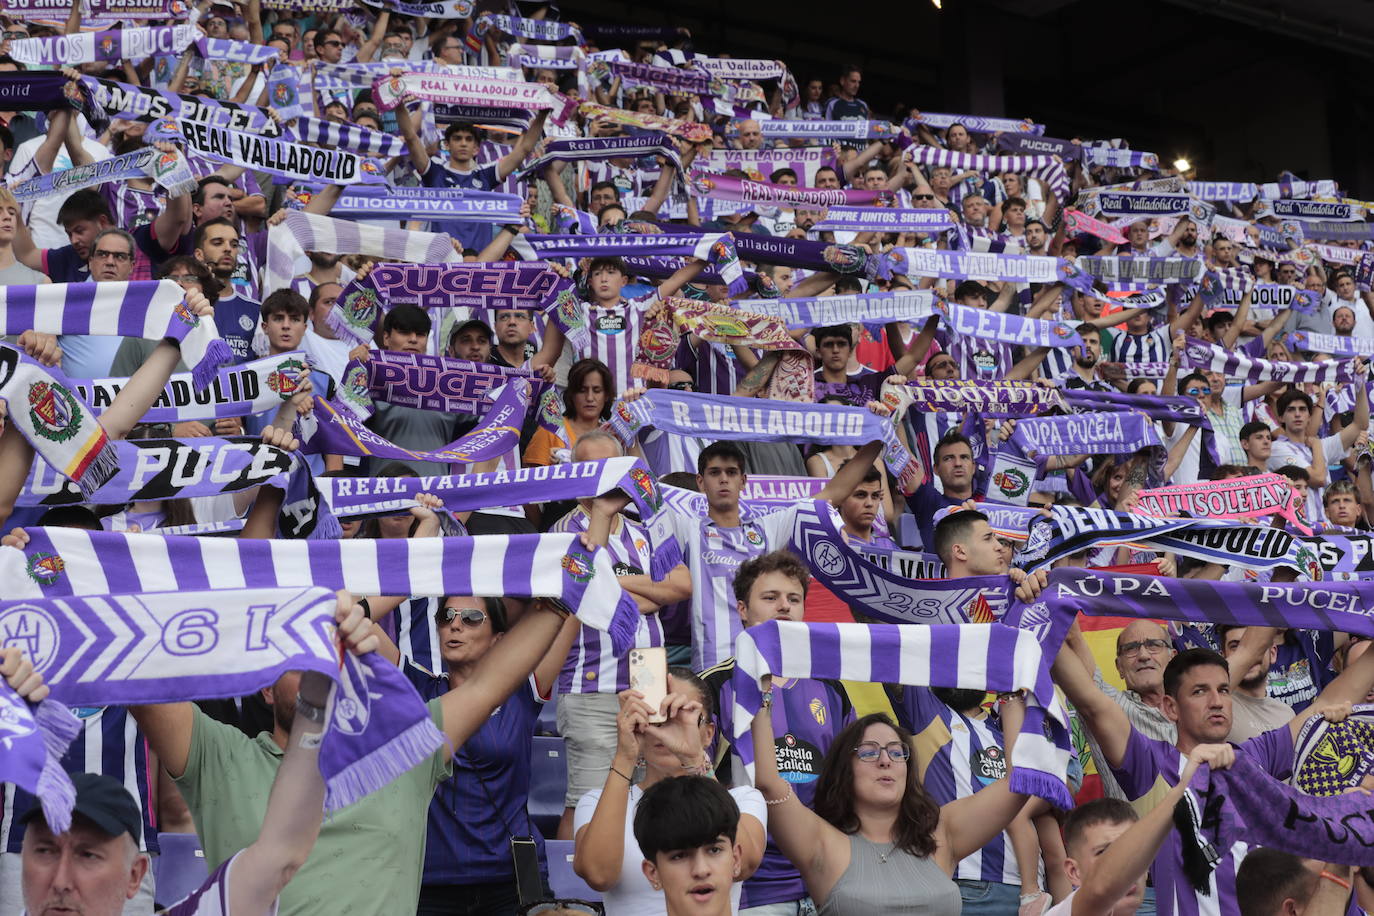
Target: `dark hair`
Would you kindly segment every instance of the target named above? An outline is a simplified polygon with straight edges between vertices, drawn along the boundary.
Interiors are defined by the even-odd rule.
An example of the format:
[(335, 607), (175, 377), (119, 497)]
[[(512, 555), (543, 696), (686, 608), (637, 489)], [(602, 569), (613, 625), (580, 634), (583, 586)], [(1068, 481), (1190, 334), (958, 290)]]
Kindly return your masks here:
[(964, 280), (957, 285), (954, 291), (954, 299), (958, 300), (969, 297), (981, 297), (989, 301), (994, 298), (986, 286), (975, 280)]
[(630, 274), (623, 260), (617, 256), (594, 257), (587, 266), (586, 276), (589, 280), (595, 273), (604, 268), (619, 272), (628, 279)]
[(853, 348), (853, 329), (848, 323), (817, 328), (812, 332), (816, 347), (819, 348), (825, 340), (838, 338), (843, 340), (849, 347)]
[(1281, 416), (1294, 403), (1300, 403), (1306, 405), (1310, 412), (1313, 408), (1313, 402), (1310, 396), (1304, 392), (1296, 389), (1290, 389), (1281, 396), (1278, 401), (1276, 407), (1277, 413)]
[(717, 699), (715, 693), (698, 674), (686, 666), (673, 665), (668, 667), (667, 673), (672, 677), (690, 684), (699, 695), (703, 708), (704, 721), (713, 723), (717, 712)]
[(1204, 325), (1209, 332), (1215, 332), (1217, 328), (1224, 324), (1230, 323), (1234, 321), (1234, 315), (1230, 312), (1223, 310), (1218, 310), (1207, 317), (1204, 321)]
[(337, 31), (332, 29), (322, 28), (315, 31), (312, 42), (313, 46), (317, 49), (325, 45), (328, 36), (332, 35), (342, 41), (342, 35)]
[(862, 76), (862, 70), (858, 65), (851, 63), (847, 63), (841, 66), (839, 73), (839, 77), (842, 78), (846, 77), (850, 74), (856, 72), (860, 73)]
[(969, 439), (957, 430), (951, 430), (940, 438), (932, 452), (932, 461), (938, 464), (940, 452), (944, 449), (960, 444), (967, 446), (972, 454), (972, 444)]
[(773, 170), (769, 176), (770, 183), (777, 183), (778, 178), (782, 176), (791, 176), (792, 178), (800, 180), (795, 170), (789, 167), (781, 167)]
[(1210, 385), (1205, 375), (1200, 372), (1194, 371), (1183, 377), (1178, 383), (1177, 388), (1180, 393), (1185, 391), (1190, 382), (1196, 379), (1201, 385)]
[[(837, 277), (834, 284), (834, 291), (837, 293), (861, 293), (863, 289), (863, 281), (860, 277), (851, 275)], [(841, 327), (849, 328), (848, 324)]]
[[(901, 741), (910, 748), (913, 735), (883, 713), (872, 713), (856, 720), (837, 735), (826, 752), (816, 786), (813, 807), (815, 813), (844, 833), (852, 835), (861, 829), (860, 819), (854, 809), (853, 776), (854, 747), (860, 742), (865, 731), (870, 725), (882, 724), (894, 729)], [(906, 761), (906, 782), (893, 832), (894, 846), (914, 856), (925, 857), (932, 855), (936, 848), (934, 833), (939, 823), (940, 808), (921, 786), (917, 767), (912, 759)]]
[(1003, 209), (1013, 206), (1020, 206), (1023, 210), (1027, 208), (1027, 203), (1025, 199), (1017, 196), (1013, 196), (1007, 198), (1003, 203)]
[(568, 382), (563, 394), (564, 408), (564, 417), (575, 417), (574, 400), (575, 394), (582, 388), (588, 377), (594, 374), (600, 374), (605, 394), (605, 400), (599, 417), (604, 420), (609, 418), (612, 406), (617, 398), (615, 380), (608, 367), (598, 359), (586, 358), (578, 361), (569, 369)]
[(431, 320), (424, 310), (414, 304), (401, 304), (392, 308), (385, 313), (382, 323), (382, 334), (398, 331), (421, 334), (428, 334), (432, 326)]
[(1165, 694), (1177, 700), (1179, 687), (1183, 676), (1193, 669), (1206, 666), (1216, 666), (1229, 673), (1229, 666), (1225, 658), (1211, 648), (1193, 647), (1180, 652), (1166, 665), (1163, 677), (1163, 687)]
[(1131, 380), (1128, 384), (1126, 390), (1128, 394), (1133, 394), (1138, 393), (1143, 386), (1148, 383), (1153, 383), (1154, 380), (1148, 377), (1138, 377)]
[(310, 316), (310, 306), (304, 297), (294, 290), (283, 288), (275, 291), (268, 295), (262, 302), (260, 308), (260, 317), (265, 320), (276, 314), (281, 313), (308, 321)]
[(1243, 424), (1238, 435), (1239, 440), (1243, 441), (1262, 431), (1268, 431), (1272, 434), (1272, 429), (1267, 422), (1256, 420)]
[(448, 124), (444, 132), (444, 140), (446, 142), (458, 133), (468, 133), (473, 137), (474, 141), (480, 144), (483, 140), (484, 136), (480, 128), (473, 124), (468, 122), (456, 122)]
[(89, 507), (81, 505), (56, 506), (46, 511), (40, 518), (38, 525), (45, 527), (53, 527), (70, 528), (94, 531), (102, 531), (103, 527), (99, 519)]
[(645, 859), (654, 862), (659, 853), (698, 848), (714, 842), (720, 837), (725, 836), (733, 843), (737, 832), (740, 816), (739, 808), (730, 793), (715, 779), (703, 776), (679, 776), (662, 779), (646, 790), (636, 806), (633, 824), (634, 836)]
[(1310, 484), (1310, 474), (1305, 468), (1290, 464), (1277, 469), (1275, 472), (1295, 482), (1301, 482), (1305, 484)]
[(971, 536), (974, 523), (980, 520), (988, 522), (987, 516), (981, 512), (969, 510), (952, 511), (935, 525), (933, 536), (933, 551), (948, 568), (953, 547), (967, 538)]
[(57, 214), (57, 223), (66, 230), (73, 223), (84, 220), (96, 221), (102, 218), (113, 224), (113, 217), (109, 207), (102, 195), (96, 190), (88, 188), (74, 192), (62, 203)]
[(238, 227), (232, 221), (225, 217), (218, 217), (199, 224), (194, 235), (194, 248), (198, 249), (202, 247), (206, 236), (212, 228), (228, 227), (241, 237)]
[(1236, 874), (1236, 901), (1241, 916), (1271, 916), (1279, 911), (1283, 901), (1290, 898), (1305, 904), (1313, 894), (1319, 879), (1297, 855), (1272, 848), (1260, 847), (1249, 849)]
[[(870, 465), (861, 479), (860, 483), (871, 483), (880, 481), (882, 477), (881, 473), (876, 466)], [(847, 459), (838, 466), (837, 471), (844, 468), (853, 459)]]
[(1066, 851), (1080, 841), (1084, 832), (1090, 828), (1102, 824), (1134, 823), (1139, 819), (1139, 815), (1131, 805), (1122, 799), (1103, 797), (1078, 806), (1069, 812), (1063, 827), (1063, 840)]
[(213, 184), (221, 185), (227, 188), (232, 186), (231, 182), (215, 174), (203, 177), (197, 181), (197, 189), (192, 195), (192, 203), (196, 205), (203, 205), (205, 201), (205, 188)]
[(724, 459), (733, 461), (739, 465), (741, 472), (747, 474), (748, 466), (746, 455), (740, 447), (731, 441), (716, 441), (708, 445), (699, 453), (697, 461), (697, 473), (701, 476), (712, 459)]
[(809, 586), (809, 572), (804, 564), (790, 550), (782, 549), (751, 558), (739, 566), (733, 581), (733, 590), (736, 599), (747, 604), (753, 585), (760, 576), (770, 573), (780, 573), (799, 582), (804, 596)]
[(696, 475), (688, 471), (675, 471), (663, 475), (658, 479), (662, 484), (692, 491), (697, 493), (697, 488)]
[(828, 171), (836, 176), (837, 180), (839, 178), (839, 174), (838, 170), (831, 166), (821, 166), (816, 170), (815, 175), (818, 178), (822, 172)]
[(615, 194), (618, 202), (620, 195), (619, 189), (613, 182), (604, 180), (594, 183), (588, 190), (588, 199), (596, 191), (610, 188)]
[[(4, 125), (0, 125), (0, 148), (12, 151), (15, 149), (15, 143), (12, 131)], [(23, 69), (22, 64), (19, 69)]]
[[(482, 603), (485, 612), (492, 625), (493, 633), (505, 633), (509, 628), (507, 610), (503, 599), (499, 597), (486, 596), (474, 598)], [(435, 620), (436, 626), (442, 626), (442, 616), (444, 612), (444, 608), (450, 598), (459, 596), (444, 596), (435, 612)]]

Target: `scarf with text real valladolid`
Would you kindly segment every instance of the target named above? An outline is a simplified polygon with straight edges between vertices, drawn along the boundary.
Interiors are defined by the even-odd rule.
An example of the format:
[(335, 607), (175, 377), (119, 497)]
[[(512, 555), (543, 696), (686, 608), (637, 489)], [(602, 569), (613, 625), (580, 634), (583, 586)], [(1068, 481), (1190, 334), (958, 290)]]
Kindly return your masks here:
[(1073, 807), (1065, 780), (1071, 751), (1067, 711), (1055, 695), (1047, 659), (1031, 634), (998, 624), (907, 626), (848, 623), (809, 623), (774, 620), (748, 628), (739, 635), (735, 647), (735, 668), (731, 680), (734, 700), (732, 744), (753, 781), (753, 746), (747, 735), (763, 702), (761, 680), (768, 675), (796, 678), (823, 678), (998, 691), (1027, 690), (1026, 718), (1012, 748), (1010, 791), (1039, 796), (1060, 807)]
[[(345, 808), (415, 767), (445, 744), (415, 688), (379, 653), (340, 656), (334, 633), (336, 594), (328, 589), (294, 587), (88, 596), (0, 603), (0, 617), (36, 626), (26, 646), (52, 692), (33, 716), (3, 718), (8, 730), (47, 732), (52, 716), (43, 707), (155, 704), (242, 696), (270, 684), (287, 671), (314, 670), (333, 679), (319, 759), (327, 812)], [(72, 786), (31, 778), (40, 749), (56, 760), (62, 756), (61, 732), (43, 735), (46, 748), (33, 741), (0, 757), (0, 778), (18, 781), (37, 795), (51, 826), (61, 832), (69, 822), (74, 796)], [(0, 708), (9, 713), (30, 712), (7, 685), (0, 689)]]

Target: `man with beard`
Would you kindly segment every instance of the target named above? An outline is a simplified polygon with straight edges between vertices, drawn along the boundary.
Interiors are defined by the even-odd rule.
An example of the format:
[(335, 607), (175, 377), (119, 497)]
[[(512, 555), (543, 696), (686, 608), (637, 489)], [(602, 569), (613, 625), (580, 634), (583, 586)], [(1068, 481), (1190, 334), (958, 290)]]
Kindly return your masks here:
[(1189, 218), (1184, 216), (1179, 218), (1169, 236), (1157, 242), (1150, 253), (1156, 256), (1179, 256), (1191, 258), (1198, 257), (1201, 253), (1198, 244), (1198, 236), (1197, 225)]
[(356, 272), (341, 262), (340, 254), (318, 251), (307, 251), (306, 255), (312, 265), (307, 273), (292, 278), (290, 289), (309, 299), (314, 289), (319, 286), (327, 283), (345, 286), (356, 276)]
[(1097, 376), (1097, 367), (1101, 359), (1101, 337), (1098, 327), (1086, 322), (1078, 325), (1076, 329), (1083, 341), (1082, 345), (1073, 349), (1073, 358), (1065, 374), (1055, 380), (1065, 389), (1108, 391), (1115, 390), (1114, 386)]
[(1227, 739), (1230, 743), (1239, 743), (1288, 723), (1294, 716), (1293, 707), (1267, 695), (1271, 665), (1277, 660), (1276, 627), (1245, 627), (1217, 625), (1216, 636), (1223, 655), (1230, 665), (1230, 680), (1232, 703), (1232, 727)]
[(1044, 223), (1037, 219), (1031, 219), (1025, 223), (1023, 240), (1028, 254), (1035, 255), (1049, 255), (1050, 234)]
[(237, 228), (228, 218), (220, 217), (201, 224), (196, 230), (194, 246), (195, 257), (207, 266), (221, 285), (221, 293), (215, 308), (215, 322), (222, 338), (230, 347), (238, 364), (253, 359), (252, 344), (254, 332), (259, 320), (260, 304), (246, 296), (232, 281), (240, 256), (240, 236)]

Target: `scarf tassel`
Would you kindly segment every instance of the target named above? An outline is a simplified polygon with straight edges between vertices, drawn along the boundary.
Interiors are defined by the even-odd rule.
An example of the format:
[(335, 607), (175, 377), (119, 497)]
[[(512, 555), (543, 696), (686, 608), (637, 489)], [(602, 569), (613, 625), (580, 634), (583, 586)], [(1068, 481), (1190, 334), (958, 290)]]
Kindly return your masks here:
[(216, 338), (209, 341), (206, 345), (205, 352), (198, 362), (192, 367), (192, 382), (197, 391), (205, 390), (214, 382), (218, 374), (219, 367), (232, 364), (234, 360), (234, 355), (227, 343), (221, 339)]
[(90, 499), (100, 488), (111, 480), (119, 471), (118, 453), (114, 445), (102, 431), (100, 435), (100, 442), (86, 466), (73, 481), (86, 499)]
[(34, 716), (45, 745), (46, 755), (37, 785), (38, 795), (45, 821), (54, 832), (61, 833), (69, 829), (75, 801), (75, 788), (70, 778), (61, 765), (61, 759), (81, 729), (81, 722), (63, 704), (55, 700), (48, 699), (37, 705)]
[(650, 565), (650, 576), (655, 582), (662, 581), (672, 570), (685, 561), (675, 536), (670, 534), (665, 537), (657, 540), (651, 556)]
[(1014, 764), (1010, 778), (1010, 790), (1015, 793), (1039, 797), (1064, 810), (1071, 810), (1074, 806), (1074, 801), (1068, 791), (1063, 778), (1043, 771), (1022, 765), (1018, 766)]
[(326, 775), (325, 811), (337, 811), (359, 801), (425, 761), (439, 747), (447, 744), (446, 738), (427, 716), (390, 738), (383, 744), (336, 772)]
[(640, 378), (650, 381), (658, 382), (665, 385), (669, 382), (670, 369), (655, 366), (642, 362), (635, 362), (632, 366), (631, 376), (635, 378)]

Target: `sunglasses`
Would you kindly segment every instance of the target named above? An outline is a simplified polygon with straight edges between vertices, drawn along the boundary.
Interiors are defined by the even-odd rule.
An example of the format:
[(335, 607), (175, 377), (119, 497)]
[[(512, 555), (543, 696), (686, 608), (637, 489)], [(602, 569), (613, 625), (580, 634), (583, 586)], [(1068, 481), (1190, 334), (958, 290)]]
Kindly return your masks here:
[(917, 194), (912, 196), (912, 200), (933, 200), (935, 199), (934, 195), (926, 194)]
[(1209, 385), (1202, 387), (1191, 387), (1186, 389), (1185, 393), (1190, 396), (1210, 395), (1213, 392)]
[(450, 624), (456, 618), (460, 619), (464, 626), (470, 628), (477, 628), (486, 620), (488, 616), (484, 610), (472, 608), (457, 608), (445, 605), (436, 615), (436, 620), (442, 624)]
[(885, 746), (881, 745), (874, 741), (867, 741), (861, 743), (853, 749), (857, 758), (861, 761), (868, 763), (877, 762), (882, 754), (886, 753), (889, 759), (894, 762), (904, 762), (910, 757), (910, 749), (903, 742), (892, 742)]
[(684, 381), (675, 382), (669, 383), (667, 387), (671, 390), (686, 391), (691, 391), (695, 388), (692, 382)]
[(23, 31), (5, 31), (1, 33), (0, 36), (7, 40), (21, 40), (29, 38), (28, 33)]

